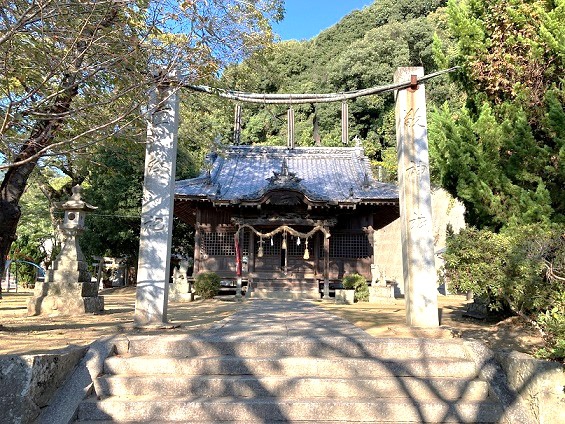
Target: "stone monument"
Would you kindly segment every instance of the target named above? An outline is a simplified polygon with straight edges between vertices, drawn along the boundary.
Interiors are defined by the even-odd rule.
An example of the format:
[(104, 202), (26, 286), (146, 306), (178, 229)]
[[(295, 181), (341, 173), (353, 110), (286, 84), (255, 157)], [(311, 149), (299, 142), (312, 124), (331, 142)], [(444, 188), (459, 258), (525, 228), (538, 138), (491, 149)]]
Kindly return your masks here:
[(151, 92), (148, 112), (149, 118), (148, 123), (141, 221), (140, 243), (138, 264), (136, 298), (134, 320), (136, 326), (159, 325), (167, 322), (167, 312), (169, 285), (174, 199), (175, 174), (177, 147), (177, 134), (179, 122), (179, 95), (174, 73), (167, 75), (156, 75), (159, 81)]
[(437, 295), (437, 279), (434, 254), (429, 164), (425, 92), (424, 85), (417, 80), (425, 75), (422, 67), (399, 68), (394, 76), (395, 83), (410, 83), (410, 87), (396, 91), (396, 124), (400, 214), (407, 325), (414, 327), (435, 327), (439, 326)]
[(78, 237), (85, 229), (84, 222), (86, 213), (97, 208), (81, 200), (81, 188), (78, 184), (72, 188), (73, 194), (67, 202), (57, 204), (56, 206), (64, 211), (64, 221), (60, 227), (64, 237), (63, 247), (53, 264), (53, 268), (47, 271), (45, 282), (36, 282), (34, 296), (28, 301), (28, 315), (52, 314), (65, 315), (72, 315), (86, 313), (97, 313), (104, 309), (103, 297), (98, 296), (98, 282), (91, 282), (91, 277), (88, 271), (86, 262), (78, 242)]
[(372, 279), (371, 284), (369, 287), (369, 303), (376, 303), (393, 300), (395, 299), (395, 288), (396, 284), (388, 284), (384, 270), (381, 270), (377, 263), (371, 266), (372, 275)]
[(179, 267), (174, 269), (173, 274), (173, 282), (170, 286), (169, 293), (169, 300), (180, 302), (192, 302), (194, 299), (194, 294), (192, 290), (192, 284), (188, 277), (189, 260), (183, 258), (180, 262)]

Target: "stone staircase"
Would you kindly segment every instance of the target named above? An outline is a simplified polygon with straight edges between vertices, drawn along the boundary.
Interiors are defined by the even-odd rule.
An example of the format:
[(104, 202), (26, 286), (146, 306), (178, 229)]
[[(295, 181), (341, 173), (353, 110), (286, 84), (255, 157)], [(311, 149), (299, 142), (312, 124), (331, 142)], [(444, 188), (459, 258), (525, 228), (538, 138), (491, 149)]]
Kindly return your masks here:
[(315, 279), (296, 279), (287, 278), (283, 279), (262, 279), (253, 281), (248, 288), (250, 297), (258, 299), (300, 300), (318, 300), (321, 298), (318, 284)]
[(161, 336), (133, 336), (116, 345), (116, 353), (105, 360), (102, 374), (94, 382), (95, 393), (79, 405), (78, 422), (169, 423), (271, 423), (282, 422), (305, 423), (489, 423), (502, 422), (503, 410), (489, 392), (489, 384), (477, 378), (478, 370), (460, 339), (374, 339), (353, 326), (343, 327), (339, 318), (333, 316), (336, 331), (333, 337), (308, 327), (308, 334), (269, 335), (269, 325), (251, 324), (245, 338), (240, 332)]

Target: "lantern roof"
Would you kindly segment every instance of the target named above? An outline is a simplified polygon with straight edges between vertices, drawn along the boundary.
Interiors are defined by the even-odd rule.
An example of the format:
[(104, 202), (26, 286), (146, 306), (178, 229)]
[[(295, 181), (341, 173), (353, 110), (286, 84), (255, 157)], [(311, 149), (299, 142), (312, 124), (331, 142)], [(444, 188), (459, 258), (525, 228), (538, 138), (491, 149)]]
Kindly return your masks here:
[(70, 199), (65, 202), (60, 202), (56, 203), (57, 207), (65, 211), (86, 211), (84, 212), (92, 211), (98, 209), (98, 208), (83, 201), (81, 198), (82, 187), (78, 184), (72, 187), (72, 195)]

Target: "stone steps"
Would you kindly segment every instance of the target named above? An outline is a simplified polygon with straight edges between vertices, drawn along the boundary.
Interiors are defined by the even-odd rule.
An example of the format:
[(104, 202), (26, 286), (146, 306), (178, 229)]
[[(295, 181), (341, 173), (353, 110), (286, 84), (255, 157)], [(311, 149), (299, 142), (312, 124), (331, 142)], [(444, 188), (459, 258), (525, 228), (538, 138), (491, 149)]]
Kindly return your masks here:
[(184, 422), (190, 421), (199, 422), (233, 422), (234, 418), (241, 422), (254, 423), (277, 422), (341, 422), (345, 421), (362, 422), (410, 422), (433, 423), (446, 422), (465, 423), (498, 422), (501, 412), (497, 405), (488, 401), (469, 402), (461, 401), (454, 402), (433, 400), (429, 401), (416, 401), (412, 399), (324, 399), (314, 398), (292, 399), (254, 398), (219, 398), (205, 399), (201, 398), (131, 397), (122, 396), (106, 398), (102, 400), (90, 399), (80, 405), (78, 420), (112, 420), (116, 422), (152, 422), (161, 421)]
[(254, 288), (259, 288), (286, 289), (295, 289), (300, 290), (319, 289), (318, 284), (315, 279), (310, 280), (296, 279), (284, 279), (282, 280), (254, 280), (253, 284)]
[(257, 299), (299, 300), (309, 299), (310, 300), (320, 300), (320, 295), (319, 286), (316, 280), (285, 278), (287, 279), (262, 279), (254, 280), (251, 286), (250, 296)]
[(79, 405), (78, 422), (169, 423), (275, 423), (279, 422), (343, 424), (352, 423), (501, 423), (503, 412), (490, 391), (490, 386), (479, 378), (476, 362), (472, 360), (463, 342), (458, 339), (374, 338), (345, 321), (304, 302), (253, 301), (252, 305), (200, 335), (181, 334), (152, 336), (136, 335), (125, 337), (115, 344), (115, 354), (104, 361), (101, 375), (94, 380), (94, 394)]
[[(288, 337), (263, 335), (257, 336), (250, 334), (243, 339), (239, 336), (199, 336), (173, 335), (159, 338), (144, 336), (129, 336), (126, 346), (122, 347), (121, 351), (134, 356), (142, 355), (187, 357), (229, 355), (241, 357), (289, 357), (293, 356), (326, 357), (342, 356), (351, 357), (375, 357), (381, 359), (417, 359), (423, 356), (440, 358), (445, 357), (467, 359), (467, 353), (458, 339), (435, 339), (413, 338), (398, 339), (384, 338), (374, 338), (356, 327), (349, 329), (350, 337), (334, 335), (329, 337), (295, 336), (290, 344)], [(330, 323), (338, 330), (343, 321), (337, 319)]]
[(469, 381), (465, 379), (450, 378), (383, 377), (378, 379), (359, 378), (279, 377), (257, 377), (252, 375), (220, 376), (167, 376), (160, 374), (137, 376), (104, 376), (97, 379), (96, 386), (96, 394), (101, 397), (120, 396), (141, 396), (148, 393), (159, 393), (165, 397), (181, 397), (189, 394), (205, 397), (238, 397), (249, 398), (253, 397), (300, 398), (410, 398), (421, 400), (440, 398), (450, 401), (460, 399), (478, 401), (488, 399), (488, 384), (483, 381)]
[(274, 289), (270, 288), (266, 289), (260, 289), (254, 288), (250, 293), (250, 297), (257, 299), (264, 299), (287, 300), (318, 300), (321, 298), (318, 290), (301, 290), (279, 289)]
[(347, 378), (362, 377), (375, 378), (401, 376), (429, 378), (439, 377), (472, 378), (478, 374), (473, 361), (456, 358), (434, 358), (423, 361), (419, 359), (410, 359), (389, 361), (372, 358), (355, 358), (337, 357), (333, 358), (287, 357), (278, 358), (262, 357), (249, 357), (245, 358), (225, 355), (221, 356), (186, 358), (180, 358), (145, 356), (122, 357), (116, 356), (108, 358), (104, 364), (104, 373), (109, 374), (143, 375), (158, 369), (162, 375), (186, 376), (191, 375), (247, 375), (300, 377)]
[[(187, 417), (187, 418), (181, 422), (188, 424), (217, 424), (219, 421), (201, 420), (194, 421)], [(357, 424), (361, 421), (341, 420), (335, 421), (329, 420), (324, 420), (323, 424)], [(114, 423), (117, 421), (111, 420), (97, 420), (95, 421), (79, 421), (83, 424), (105, 424)], [(151, 424), (171, 424), (175, 423), (174, 421), (152, 420)], [(236, 424), (245, 424), (250, 423), (250, 421), (230, 420), (223, 423)], [(311, 421), (295, 420), (292, 424), (301, 424), (312, 423)], [(370, 424), (390, 424), (390, 421), (371, 421)], [(414, 421), (395, 421), (394, 424), (414, 424)], [(139, 423), (136, 421), (119, 421), (123, 424), (134, 424)], [(256, 422), (263, 424), (267, 421), (263, 420), (256, 421)], [(437, 424), (443, 424), (441, 423), (434, 423)]]

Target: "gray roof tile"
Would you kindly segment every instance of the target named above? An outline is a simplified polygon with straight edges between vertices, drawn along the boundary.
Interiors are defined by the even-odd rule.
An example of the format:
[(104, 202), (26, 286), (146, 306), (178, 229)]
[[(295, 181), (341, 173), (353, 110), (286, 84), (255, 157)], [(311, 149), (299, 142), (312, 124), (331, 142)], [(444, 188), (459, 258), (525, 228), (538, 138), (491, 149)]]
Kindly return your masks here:
[[(324, 202), (353, 204), (362, 202), (377, 203), (398, 201), (398, 190), (396, 185), (379, 182), (374, 180), (368, 159), (361, 148), (302, 147), (293, 149), (270, 146), (231, 146), (224, 153), (210, 155), (211, 170), (193, 179), (177, 181), (175, 191), (176, 198), (205, 199), (217, 202), (239, 203), (243, 201), (253, 202), (272, 189), (283, 188), (298, 190), (305, 194), (307, 198), (314, 202)], [(286, 176), (283, 170), (283, 162), (288, 169)]]

